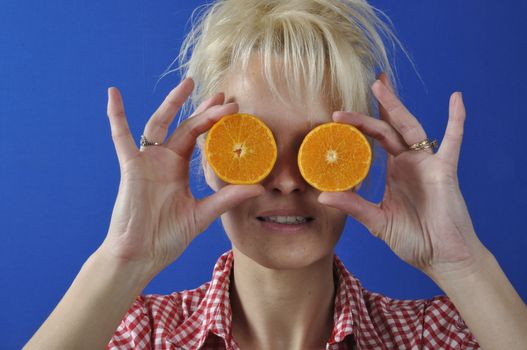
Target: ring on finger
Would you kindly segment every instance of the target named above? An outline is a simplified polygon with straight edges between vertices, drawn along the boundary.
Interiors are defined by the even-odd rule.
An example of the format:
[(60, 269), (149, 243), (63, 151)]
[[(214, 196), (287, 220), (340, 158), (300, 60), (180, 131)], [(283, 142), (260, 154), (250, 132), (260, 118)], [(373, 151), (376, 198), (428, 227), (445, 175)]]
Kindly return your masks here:
[(148, 140), (145, 135), (142, 135), (140, 139), (140, 144), (142, 147), (153, 146), (161, 146), (162, 144), (163, 143), (153, 142)]
[(409, 150), (415, 151), (424, 150), (431, 148), (433, 149), (437, 148), (438, 144), (437, 140), (435, 139), (431, 141), (429, 139), (425, 139), (425, 140), (415, 143), (410, 146), (409, 145)]

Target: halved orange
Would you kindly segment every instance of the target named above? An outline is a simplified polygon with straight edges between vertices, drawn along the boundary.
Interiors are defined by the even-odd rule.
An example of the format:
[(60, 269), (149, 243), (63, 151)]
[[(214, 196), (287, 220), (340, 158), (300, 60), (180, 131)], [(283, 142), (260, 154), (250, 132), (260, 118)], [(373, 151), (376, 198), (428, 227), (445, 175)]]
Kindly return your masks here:
[(364, 135), (352, 125), (340, 123), (330, 122), (318, 126), (308, 133), (301, 144), (298, 155), (298, 165), (302, 176), (310, 185), (321, 191), (335, 192), (349, 190), (358, 184), (367, 176), (371, 164), (372, 154), (370, 144)]
[(249, 114), (236, 113), (224, 116), (212, 126), (207, 135), (204, 148), (206, 157), (212, 169), (219, 178), (228, 183), (235, 184), (255, 184), (264, 179), (271, 171), (276, 161), (277, 155), (277, 146), (271, 130), (258, 118)]

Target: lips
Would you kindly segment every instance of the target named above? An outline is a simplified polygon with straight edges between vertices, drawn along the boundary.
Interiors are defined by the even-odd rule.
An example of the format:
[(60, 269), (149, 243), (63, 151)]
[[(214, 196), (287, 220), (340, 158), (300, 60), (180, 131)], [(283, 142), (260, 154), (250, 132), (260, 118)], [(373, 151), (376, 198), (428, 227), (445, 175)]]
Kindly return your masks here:
[(276, 224), (287, 225), (294, 225), (305, 224), (315, 220), (314, 216), (296, 209), (283, 209), (279, 210), (266, 211), (261, 213), (256, 217), (259, 221), (263, 222), (267, 222)]
[(309, 222), (315, 219), (311, 217), (297, 216), (260, 216), (256, 218), (260, 221), (269, 222), (271, 222), (281, 224), (301, 224)]

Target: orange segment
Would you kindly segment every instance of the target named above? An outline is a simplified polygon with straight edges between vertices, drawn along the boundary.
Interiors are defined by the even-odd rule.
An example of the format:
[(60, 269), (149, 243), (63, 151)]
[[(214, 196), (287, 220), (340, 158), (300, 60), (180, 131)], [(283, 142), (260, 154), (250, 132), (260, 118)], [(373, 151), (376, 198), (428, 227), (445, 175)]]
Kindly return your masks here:
[(257, 117), (247, 114), (239, 113), (225, 116), (212, 126), (207, 135), (204, 148), (206, 157), (211, 167), (217, 176), (224, 181), (233, 184), (255, 184), (264, 179), (271, 171), (276, 161), (277, 155), (277, 146), (271, 130)]
[(367, 139), (358, 129), (351, 125), (332, 122), (320, 125), (309, 132), (302, 142), (298, 155), (298, 165), (303, 178), (312, 186), (321, 191), (343, 191), (351, 189), (358, 184), (367, 176), (371, 164), (372, 152)]

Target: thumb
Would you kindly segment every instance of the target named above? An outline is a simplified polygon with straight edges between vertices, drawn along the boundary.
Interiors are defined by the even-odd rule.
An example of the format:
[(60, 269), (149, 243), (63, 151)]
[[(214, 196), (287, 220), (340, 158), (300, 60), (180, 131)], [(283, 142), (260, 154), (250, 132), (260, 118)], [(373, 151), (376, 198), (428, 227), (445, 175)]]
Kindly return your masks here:
[(222, 188), (217, 192), (206, 198), (200, 201), (196, 207), (196, 211), (195, 215), (198, 232), (202, 232), (206, 227), (220, 215), (250, 198), (258, 196), (264, 193), (265, 189), (260, 185), (228, 185)]
[(383, 210), (379, 208), (379, 206), (366, 200), (359, 195), (350, 191), (345, 192), (324, 192), (319, 195), (318, 200), (321, 203), (340, 210), (351, 216), (362, 224), (375, 236), (379, 238), (382, 238), (386, 222)]

